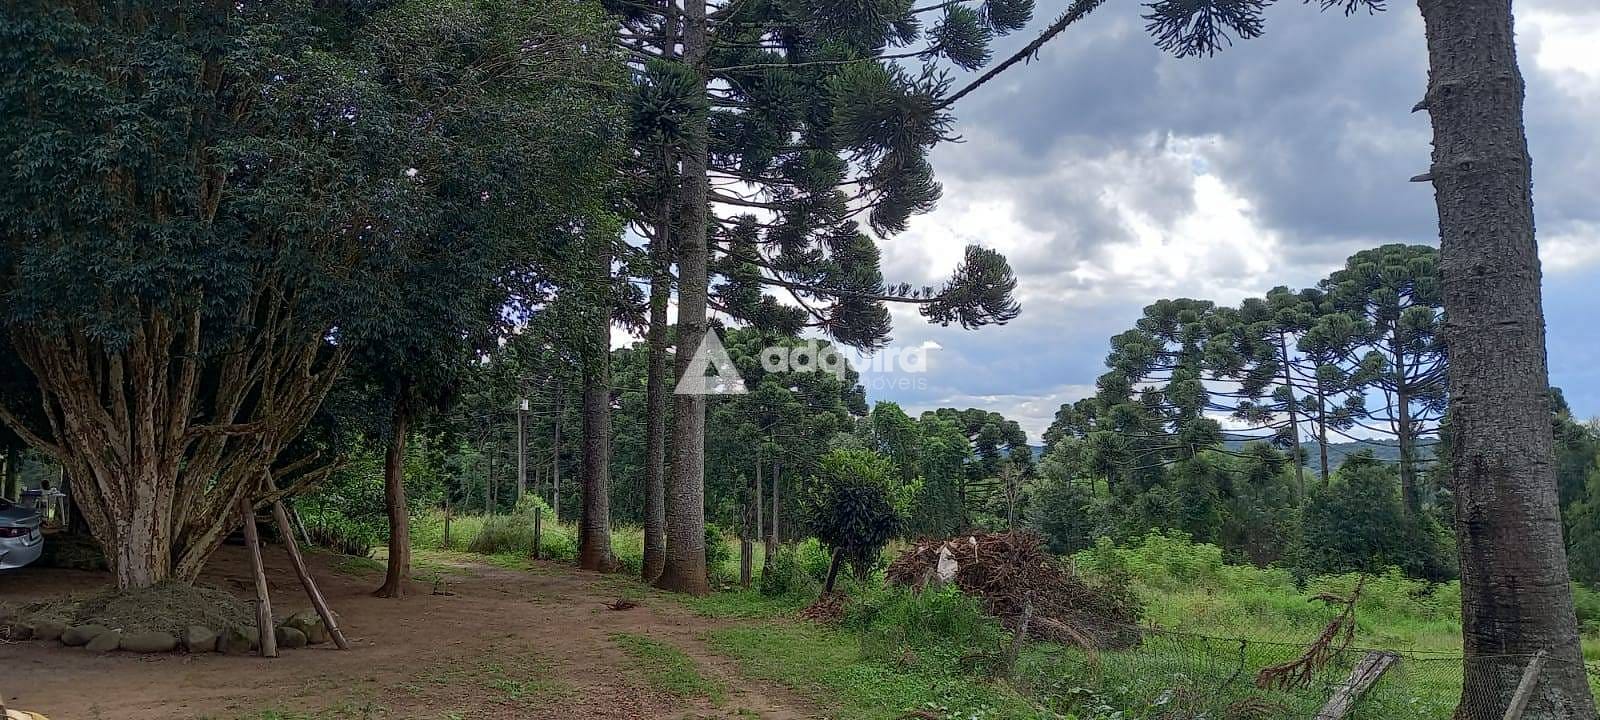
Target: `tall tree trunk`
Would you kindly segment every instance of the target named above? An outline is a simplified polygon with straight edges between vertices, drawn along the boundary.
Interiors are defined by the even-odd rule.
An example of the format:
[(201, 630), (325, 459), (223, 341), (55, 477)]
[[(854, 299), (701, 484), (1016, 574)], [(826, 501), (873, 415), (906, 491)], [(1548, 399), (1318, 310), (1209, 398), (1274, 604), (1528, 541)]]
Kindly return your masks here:
[(563, 389), (561, 381), (558, 377), (555, 382), (554, 413), (552, 440), (553, 447), (551, 472), (552, 476), (552, 487), (551, 504), (553, 520), (559, 524), (561, 501), (561, 463), (563, 404)]
[(516, 433), (515, 444), (517, 455), (517, 482), (515, 499), (516, 505), (520, 503), (527, 490), (526, 435), (525, 429), (526, 409), (523, 404), (527, 401), (519, 396), (516, 414)]
[(665, 517), (666, 435), (668, 415), (668, 306), (671, 294), (671, 202), (664, 199), (662, 212), (656, 227), (656, 235), (650, 249), (653, 272), (649, 299), (650, 321), (647, 337), (648, 355), (646, 402), (646, 474), (645, 479), (643, 579), (651, 584), (660, 577), (665, 563)]
[(771, 480), (771, 507), (770, 530), (767, 541), (768, 545), (767, 557), (769, 560), (774, 558), (781, 544), (780, 528), (781, 506), (781, 464), (775, 460), (772, 465)]
[(404, 402), (396, 404), (391, 421), (391, 434), (385, 460), (385, 498), (389, 527), (387, 570), (384, 583), (374, 594), (379, 597), (402, 598), (410, 575), (411, 549), (409, 539), (409, 519), (404, 481), (404, 457), (408, 419)]
[(1409, 369), (1405, 361), (1405, 355), (1398, 338), (1394, 338), (1391, 346), (1395, 361), (1396, 419), (1395, 427), (1400, 457), (1399, 470), (1404, 508), (1410, 516), (1415, 517), (1421, 512), (1421, 496), (1416, 479), (1414, 451), (1414, 436), (1415, 430), (1410, 407), (1412, 400), (1411, 387), (1408, 378)]
[(1297, 491), (1303, 499), (1306, 492), (1304, 477), (1304, 459), (1302, 453), (1297, 407), (1297, 399), (1285, 334), (1280, 331), (1279, 336), (1280, 357), (1284, 368), (1284, 380), (1289, 393), (1289, 398), (1287, 408), (1291, 433)]
[[(677, 394), (674, 421), (674, 446), (673, 483), (666, 497), (667, 546), (664, 569), (656, 585), (663, 589), (704, 596), (710, 592), (705, 555), (704, 487), (706, 398), (698, 393)], [(697, 112), (688, 123), (682, 166), (684, 226), (678, 243), (679, 293), (676, 376), (681, 382), (707, 332), (708, 256), (707, 239), (708, 209), (709, 115)], [(684, 3), (683, 40), (684, 62), (696, 73), (696, 93), (706, 93), (707, 0), (688, 0)]]
[[(607, 573), (616, 572), (620, 565), (611, 548), (609, 507), (610, 479), (609, 470), (611, 437), (610, 304), (609, 300), (596, 303), (598, 307), (590, 308), (583, 371), (583, 490), (579, 545), (579, 565), (581, 569)], [(603, 284), (610, 283), (611, 256), (608, 238), (603, 238), (604, 249), (596, 253), (593, 280)], [(609, 299), (609, 289), (603, 287), (604, 296)]]
[(758, 454), (755, 464), (755, 491), (754, 495), (755, 507), (755, 528), (754, 539), (762, 543), (763, 547), (763, 575), (771, 564), (773, 557), (773, 550), (766, 540), (764, 500), (764, 480), (762, 472), (762, 461)]
[(1323, 484), (1327, 482), (1331, 475), (1331, 470), (1329, 458), (1327, 430), (1328, 426), (1326, 400), (1325, 394), (1322, 385), (1322, 381), (1317, 379), (1317, 436), (1319, 455), (1319, 467)]
[(1522, 117), (1524, 85), (1516, 63), (1510, 0), (1418, 0), (1426, 30), (1430, 69), (1425, 106), (1431, 113), (1434, 139), (1431, 170), (1441, 231), (1441, 283), (1451, 366), (1448, 375), (1452, 437), (1449, 466), (1457, 501), (1456, 519), (1461, 567), (1465, 676), (1459, 720), (1500, 720), (1531, 657), (1542, 650), (1551, 653), (1526, 714), (1530, 718), (1596, 718), (1573, 608), (1555, 481), (1540, 266), (1534, 234), (1531, 170)]

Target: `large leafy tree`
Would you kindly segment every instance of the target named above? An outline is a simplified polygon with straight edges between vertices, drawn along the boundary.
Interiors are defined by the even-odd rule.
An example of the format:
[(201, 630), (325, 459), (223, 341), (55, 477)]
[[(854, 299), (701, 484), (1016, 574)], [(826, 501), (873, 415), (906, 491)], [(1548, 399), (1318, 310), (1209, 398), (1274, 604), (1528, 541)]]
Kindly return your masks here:
[[(452, 321), (482, 309), (479, 264), (503, 260), (514, 222), (549, 228), (545, 205), (582, 184), (540, 185), (557, 165), (582, 174), (590, 155), (593, 103), (572, 90), (602, 84), (584, 11), (569, 6), (478, 14), (469, 3), (415, 2), (373, 12), (363, 5), (329, 11), (313, 3), (242, 3), (173, 6), (133, 5), (110, 12), (93, 3), (22, 4), (0, 22), (7, 75), (0, 82), (0, 150), (8, 159), (0, 202), (0, 295), (10, 348), (35, 377), (43, 422), (30, 422), (23, 410), (0, 406), (0, 418), (69, 472), (77, 506), (104, 547), (122, 589), (193, 577), (237, 521), (240, 501), (268, 502), (319, 478), (332, 466), (314, 444), (296, 440), (355, 353), (384, 346), (382, 364), (412, 369), (431, 365), (403, 324), (443, 308)], [(463, 287), (451, 286), (458, 267), (440, 261), (448, 250), (461, 252)]]

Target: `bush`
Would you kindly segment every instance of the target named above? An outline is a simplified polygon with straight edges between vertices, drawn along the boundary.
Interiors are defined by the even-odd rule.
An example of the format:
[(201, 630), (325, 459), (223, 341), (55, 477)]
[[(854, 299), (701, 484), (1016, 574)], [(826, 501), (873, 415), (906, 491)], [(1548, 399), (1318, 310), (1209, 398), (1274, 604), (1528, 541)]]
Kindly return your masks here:
[(375, 537), (370, 528), (334, 515), (321, 515), (312, 520), (303, 520), (309, 540), (313, 545), (345, 555), (361, 557), (370, 557), (374, 545), (386, 542), (385, 537)]
[(707, 522), (705, 528), (705, 547), (706, 565), (709, 577), (714, 582), (727, 580), (731, 577), (737, 577), (738, 567), (730, 567), (730, 562), (735, 559), (734, 553), (722, 529), (713, 523)]
[(1097, 535), (1104, 531), (1100, 524), (1101, 513), (1095, 512), (1095, 500), (1093, 492), (1083, 486), (1066, 480), (1050, 479), (1041, 482), (1032, 496), (1028, 512), (1031, 524), (1045, 536), (1051, 553), (1071, 554), (1092, 546)]
[(1302, 514), (1302, 532), (1293, 553), (1295, 567), (1302, 576), (1362, 571), (1381, 572), (1390, 566), (1399, 567), (1410, 575), (1436, 581), (1454, 578), (1455, 566), (1449, 533), (1430, 517), (1413, 517), (1407, 514), (1400, 497), (1398, 476), (1395, 467), (1383, 465), (1367, 456), (1356, 455), (1347, 460), (1331, 481), (1314, 489)]
[(779, 546), (772, 564), (762, 572), (759, 586), (762, 594), (771, 597), (799, 596), (814, 597), (820, 590), (821, 584), (825, 579), (831, 558), (817, 540), (809, 538), (803, 542)]
[(866, 577), (888, 543), (901, 530), (903, 523), (898, 507), (906, 505), (890, 486), (894, 468), (885, 458), (867, 450), (833, 450), (822, 458), (820, 475), (809, 481), (802, 496), (801, 505), (811, 532), (827, 546), (840, 552), (843, 559), (854, 568), (858, 577)]
[(960, 659), (987, 649), (997, 649), (1007, 634), (995, 619), (985, 614), (980, 603), (951, 585), (917, 591), (903, 587), (881, 587), (868, 592), (846, 606), (845, 626), (859, 631), (864, 655), (884, 661), (930, 663), (944, 670), (955, 668)]

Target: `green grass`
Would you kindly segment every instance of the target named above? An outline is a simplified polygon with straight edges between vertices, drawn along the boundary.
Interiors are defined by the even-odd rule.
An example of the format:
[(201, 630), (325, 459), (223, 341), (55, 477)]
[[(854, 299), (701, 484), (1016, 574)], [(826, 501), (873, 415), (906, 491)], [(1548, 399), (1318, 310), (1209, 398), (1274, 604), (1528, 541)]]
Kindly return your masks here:
[(711, 631), (709, 641), (714, 650), (736, 660), (745, 675), (789, 688), (827, 710), (828, 717), (853, 720), (893, 720), (913, 711), (925, 711), (942, 718), (1023, 720), (1041, 716), (1027, 701), (1006, 687), (971, 677), (893, 664), (868, 657), (862, 652), (860, 640), (851, 632), (803, 624), (778, 621)]
[[(472, 554), (488, 558), (490, 563), (510, 569), (529, 569), (534, 545), (532, 514), (528, 512), (496, 516), (458, 515), (451, 517), (449, 543), (444, 539), (444, 515), (439, 512), (429, 512), (412, 518), (410, 530), (413, 548)], [(547, 510), (541, 523), (539, 543), (541, 560), (575, 565), (577, 559), (578, 529), (575, 523), (553, 521)], [(637, 576), (642, 569), (644, 536), (641, 527), (618, 526), (612, 529), (612, 548), (627, 574)], [(714, 584), (726, 586), (736, 582), (739, 572), (739, 541), (732, 537), (723, 537), (725, 561), (710, 569)], [(761, 572), (764, 553), (762, 544), (754, 544), (753, 572), (757, 577)]]
[(692, 659), (681, 650), (673, 646), (644, 636), (621, 633), (612, 634), (610, 639), (641, 664), (647, 681), (652, 687), (678, 698), (705, 698), (716, 704), (721, 704), (725, 695), (723, 688), (716, 682), (701, 675)]

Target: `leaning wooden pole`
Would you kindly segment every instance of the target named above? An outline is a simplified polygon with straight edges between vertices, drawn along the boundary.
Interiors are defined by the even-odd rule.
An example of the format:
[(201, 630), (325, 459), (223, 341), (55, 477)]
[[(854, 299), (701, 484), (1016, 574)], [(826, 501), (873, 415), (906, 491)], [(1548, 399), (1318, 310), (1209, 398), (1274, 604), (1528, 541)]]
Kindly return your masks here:
[(240, 507), (244, 517), (244, 533), (254, 573), (257, 596), (257, 622), (259, 633), (259, 651), (261, 656), (272, 658), (278, 656), (267, 580), (264, 568), (254, 510), (252, 503), (248, 497), (240, 499)]
[(288, 515), (281, 500), (273, 503), (274, 518), (284, 534), (284, 544), (293, 566), (315, 610), (323, 621), (330, 636), (340, 650), (349, 650), (350, 646), (338, 626), (336, 618), (317, 586), (303, 558), (296, 541), (288, 528)]

